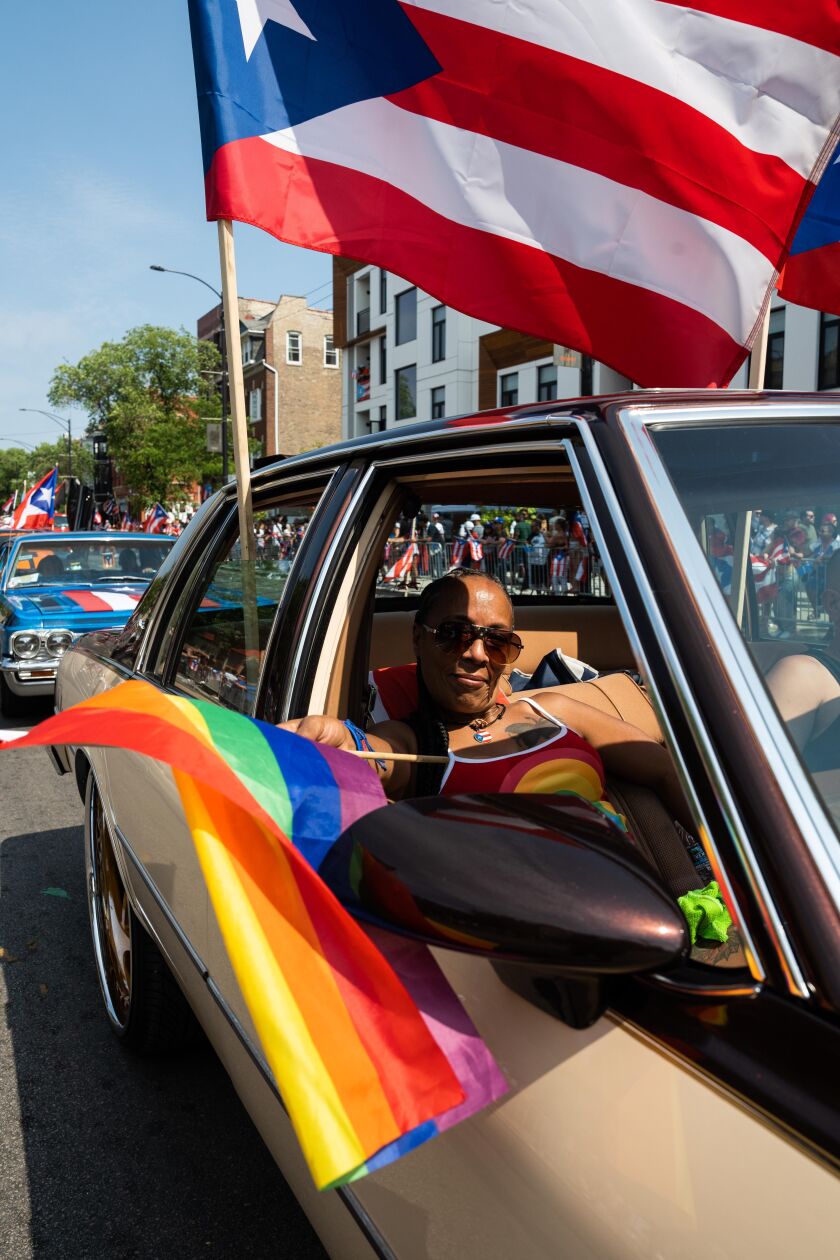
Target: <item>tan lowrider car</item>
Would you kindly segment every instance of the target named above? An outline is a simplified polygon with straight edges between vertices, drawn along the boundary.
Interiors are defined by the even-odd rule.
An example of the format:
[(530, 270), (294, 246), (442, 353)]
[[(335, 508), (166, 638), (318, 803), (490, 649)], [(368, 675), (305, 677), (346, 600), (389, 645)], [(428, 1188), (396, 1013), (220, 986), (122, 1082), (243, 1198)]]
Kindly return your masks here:
[[(823, 738), (819, 757), (783, 719), (763, 678), (782, 657), (816, 658), (829, 673), (840, 598), (833, 600), (829, 529), (814, 543), (807, 524), (840, 511), (840, 422), (836, 398), (637, 393), (605, 401), (588, 399), (399, 429), (265, 467), (254, 478), (255, 509), (274, 539), (257, 566), (258, 655), (247, 657), (236, 509), (232, 489), (208, 501), (174, 549), (123, 632), (90, 634), (66, 653), (57, 682), (60, 708), (133, 677), (275, 721), (313, 711), (366, 720), (370, 670), (409, 661), (416, 589), (448, 567), (461, 525), (477, 515), (486, 526), (478, 563), (509, 586), (525, 650), (510, 685), (519, 687), (557, 648), (599, 676), (566, 684), (664, 740), (675, 760), (704, 846), (691, 855), (656, 797), (611, 784), (660, 880), (675, 898), (707, 859), (726, 888), (736, 929), (728, 946), (702, 946), (661, 971), (627, 975), (615, 959), (571, 975), (437, 948), (436, 956), (511, 1083), (505, 1100), (386, 1169), (338, 1192), (315, 1193), (226, 956), (170, 773), (164, 766), (118, 750), (56, 749), (59, 768), (75, 775), (83, 798), (94, 954), (108, 1017), (119, 1038), (142, 1051), (180, 1043), (197, 1015), (257, 1126), (333, 1257), (511, 1260), (834, 1258), (840, 1244), (840, 841), (837, 833), (840, 761)], [(393, 570), (410, 537), (418, 543), (413, 564)], [(517, 530), (514, 549), (503, 544), (515, 519), (533, 526)], [(587, 936), (586, 905), (568, 931)]]

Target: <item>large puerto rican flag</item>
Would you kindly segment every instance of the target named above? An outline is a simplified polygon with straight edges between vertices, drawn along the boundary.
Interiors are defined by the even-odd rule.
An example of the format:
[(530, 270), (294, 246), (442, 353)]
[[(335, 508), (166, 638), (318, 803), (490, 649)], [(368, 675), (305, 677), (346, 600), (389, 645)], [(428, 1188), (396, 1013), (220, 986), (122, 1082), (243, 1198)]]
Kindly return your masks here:
[(835, 0), (696, 0), (692, 5), (659, 0), (266, 0), (189, 0), (205, 168), (208, 217), (251, 222), (292, 243), (379, 264), (467, 313), (588, 352), (646, 385), (702, 385), (728, 382), (751, 344), (776, 274), (835, 137), (838, 109), (840, 14)]
[(57, 468), (53, 468), (23, 499), (13, 515), (13, 528), (36, 529), (52, 528), (55, 510), (55, 496), (57, 480)]
[(800, 305), (840, 315), (840, 145), (838, 145), (809, 204), (794, 240), (790, 255), (784, 267), (778, 290), (784, 298)]

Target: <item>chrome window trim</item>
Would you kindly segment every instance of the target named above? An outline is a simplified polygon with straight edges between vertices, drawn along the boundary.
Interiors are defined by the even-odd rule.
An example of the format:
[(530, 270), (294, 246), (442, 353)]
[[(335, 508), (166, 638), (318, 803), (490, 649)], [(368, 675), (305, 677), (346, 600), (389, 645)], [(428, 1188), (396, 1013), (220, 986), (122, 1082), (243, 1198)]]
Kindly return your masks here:
[[(706, 621), (714, 614), (714, 629), (728, 650), (728, 671), (773, 772), (787, 799), (796, 805), (799, 827), (835, 906), (840, 912), (840, 839), (824, 805), (800, 761), (786, 727), (772, 703), (763, 680), (691, 527), (666, 469), (654, 445), (644, 417), (633, 407), (619, 413), (640, 473), (650, 491), (661, 521), (667, 519), (669, 532), (681, 556), (686, 573), (707, 607)], [(800, 407), (796, 415), (804, 419), (824, 418), (825, 410), (834, 410), (840, 422), (840, 398), (833, 407), (816, 405)]]
[(840, 421), (840, 394), (824, 399), (794, 402), (780, 396), (778, 400), (750, 400), (738, 403), (722, 399), (720, 404), (691, 404), (684, 406), (659, 406), (655, 400), (625, 405), (617, 412), (623, 425), (632, 424), (634, 429), (674, 425), (701, 426), (726, 421), (737, 421), (741, 423), (788, 423), (799, 421), (828, 420), (833, 417)]
[[(719, 785), (720, 775), (701, 716), (694, 701), (644, 571), (638, 551), (626, 525), (621, 508), (604, 464), (588, 426), (580, 423), (578, 429), (605, 498), (611, 519), (636, 579), (639, 592), (663, 653), (671, 679), (682, 702), (684, 712), (740, 853), (739, 837), (745, 835), (737, 814), (730, 820), (730, 812), (736, 810), (726, 783)], [(703, 831), (703, 843), (711, 850), (718, 870), (726, 870), (713, 839), (712, 832), (684, 761), (647, 655), (637, 631), (585, 478), (572, 441), (567, 439), (565, 445), (590, 522), (597, 533), (600, 553), (631, 645), (648, 683), (654, 707), (663, 730), (669, 737), (681, 783), (691, 808)], [(727, 888), (730, 905), (739, 926), (751, 976), (758, 983), (763, 983), (767, 976), (760, 956), (731, 888)], [(759, 869), (755, 879), (751, 868), (757, 866), (754, 861), (744, 864), (756, 899), (762, 904), (770, 898)], [(790, 974), (797, 976), (798, 985), (790, 990), (801, 997), (811, 997), (795, 960)], [(774, 926), (783, 931), (776, 910), (772, 907)]]
[[(444, 455), (450, 455), (459, 459), (466, 457), (481, 457), (511, 454), (526, 456), (531, 452), (552, 452), (558, 455), (562, 449), (564, 439), (559, 435), (551, 440), (538, 438), (527, 442), (495, 444), (477, 447), (453, 448), (445, 453), (440, 450), (414, 456), (411, 461), (412, 470), (418, 465), (439, 462)], [(370, 468), (386, 470), (395, 465), (405, 466), (405, 456), (398, 456), (393, 458), (371, 460)], [(554, 418), (561, 421), (570, 429), (575, 421), (570, 415)]]

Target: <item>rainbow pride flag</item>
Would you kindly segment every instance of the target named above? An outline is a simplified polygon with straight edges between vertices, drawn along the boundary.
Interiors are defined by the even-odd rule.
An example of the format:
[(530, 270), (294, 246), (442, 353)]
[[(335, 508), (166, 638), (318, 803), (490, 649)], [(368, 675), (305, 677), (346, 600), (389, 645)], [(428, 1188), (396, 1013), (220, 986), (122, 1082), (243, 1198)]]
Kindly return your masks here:
[(363, 814), (387, 803), (376, 775), (364, 761), (212, 704), (169, 695), (142, 681), (129, 681), (41, 723), (27, 736), (0, 745), (6, 749), (47, 744), (125, 748), (168, 764), (172, 769), (232, 967), (317, 1186), (325, 1189), (353, 1180), (384, 1165), (505, 1094), (506, 1082), (428, 949), (376, 928), (365, 929), (345, 911), (316, 871), (342, 831)]

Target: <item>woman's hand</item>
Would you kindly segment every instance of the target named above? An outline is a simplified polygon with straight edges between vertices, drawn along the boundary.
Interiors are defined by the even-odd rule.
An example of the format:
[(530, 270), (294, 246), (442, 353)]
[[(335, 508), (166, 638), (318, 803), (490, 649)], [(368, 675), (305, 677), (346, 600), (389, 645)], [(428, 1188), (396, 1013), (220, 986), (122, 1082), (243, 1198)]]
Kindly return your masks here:
[[(401, 799), (410, 794), (413, 782), (413, 766), (405, 762), (396, 762), (387, 758), (389, 753), (417, 753), (416, 739), (412, 729), (400, 722), (387, 721), (374, 726), (367, 734), (372, 751), (383, 754), (385, 760), (384, 767), (377, 766), (372, 759), (366, 762), (377, 774), (390, 799)], [(279, 729), (286, 730), (318, 743), (352, 752), (356, 749), (355, 741), (341, 719), (325, 715), (309, 715), (277, 724)]]
[(355, 750), (355, 743), (351, 734), (340, 719), (326, 715), (309, 715), (302, 718), (293, 719), (278, 724), (278, 728), (292, 732), (316, 742), (340, 749)]

